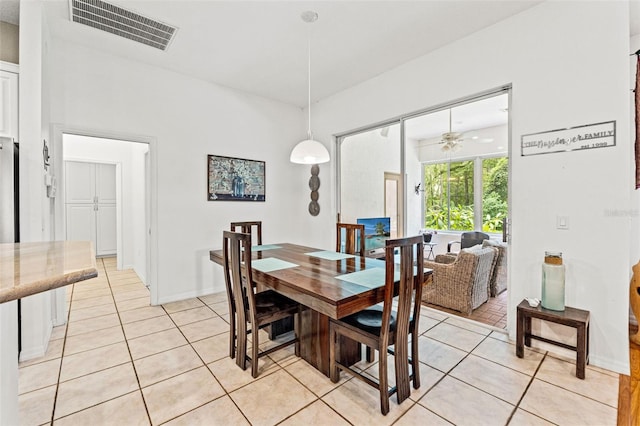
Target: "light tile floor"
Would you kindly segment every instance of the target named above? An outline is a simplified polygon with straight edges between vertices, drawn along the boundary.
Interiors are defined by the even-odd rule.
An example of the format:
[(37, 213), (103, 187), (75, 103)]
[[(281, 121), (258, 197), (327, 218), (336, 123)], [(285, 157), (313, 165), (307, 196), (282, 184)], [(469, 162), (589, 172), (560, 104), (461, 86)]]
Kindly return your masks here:
[[(381, 416), (377, 391), (357, 380), (344, 377), (337, 385), (287, 350), (276, 352), (260, 363), (260, 376), (253, 380), (249, 369), (242, 372), (228, 356), (228, 314), (225, 294), (216, 294), (160, 306), (149, 306), (149, 294), (133, 271), (116, 271), (114, 259), (98, 259), (100, 272), (97, 278), (70, 286), (68, 293), (70, 312), (68, 325), (55, 328), (46, 356), (20, 364), (19, 389), (21, 425), (59, 424), (64, 425), (138, 425), (159, 424), (182, 425), (410, 425), (414, 424), (503, 425), (615, 425), (619, 375), (589, 366), (585, 381), (575, 378), (575, 364), (546, 353), (528, 350), (524, 359), (515, 357), (515, 348), (501, 331), (427, 308), (423, 309), (421, 321), (420, 352), (422, 386), (399, 406), (393, 396), (389, 415)], [(373, 376), (377, 375), (376, 366), (361, 362), (360, 367)]]

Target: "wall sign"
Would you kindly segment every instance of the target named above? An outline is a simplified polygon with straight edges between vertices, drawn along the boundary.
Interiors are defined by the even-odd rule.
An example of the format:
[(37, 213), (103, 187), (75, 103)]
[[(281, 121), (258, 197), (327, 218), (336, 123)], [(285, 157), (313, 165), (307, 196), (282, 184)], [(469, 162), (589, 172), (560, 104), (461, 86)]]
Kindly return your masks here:
[(589, 149), (616, 146), (616, 140), (615, 135), (616, 125), (615, 121), (606, 122), (586, 125), (525, 135), (522, 135), (521, 142), (522, 156)]

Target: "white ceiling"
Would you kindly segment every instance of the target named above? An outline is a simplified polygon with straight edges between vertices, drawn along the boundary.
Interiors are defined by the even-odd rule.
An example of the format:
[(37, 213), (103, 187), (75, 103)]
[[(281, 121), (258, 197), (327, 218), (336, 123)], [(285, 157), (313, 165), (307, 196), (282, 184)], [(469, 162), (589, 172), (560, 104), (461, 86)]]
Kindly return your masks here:
[[(314, 102), (364, 81), (533, 6), (541, 1), (489, 1), (481, 0), (459, 1), (266, 1), (114, 0), (113, 3), (179, 28), (177, 34), (165, 52), (69, 21), (68, 1), (46, 1), (52, 36), (77, 42), (98, 50), (126, 57), (186, 74), (201, 79), (302, 107), (307, 105), (307, 40), (310, 32), (312, 51), (312, 98)], [(306, 24), (299, 16), (305, 10), (314, 10), (320, 15), (316, 24)]]
[[(178, 28), (176, 36), (165, 52), (69, 21), (69, 0), (47, 0), (45, 4), (51, 36), (75, 42), (104, 52), (122, 56), (222, 85), (301, 107), (307, 105), (307, 42), (310, 37), (312, 49), (312, 102), (323, 99), (536, 5), (542, 0), (464, 0), (362, 1), (352, 0), (328, 1), (113, 0), (109, 2)], [(19, 0), (0, 0), (0, 20), (18, 24)], [(631, 0), (631, 35), (640, 34), (640, 0)], [(314, 10), (320, 15), (316, 24), (306, 24), (299, 15), (306, 10)], [(491, 108), (485, 121), (490, 125), (496, 125), (496, 108)], [(430, 136), (422, 130), (415, 138), (420, 139)], [(448, 117), (438, 125), (448, 127)], [(434, 123), (430, 123), (431, 135), (435, 134)], [(469, 118), (461, 117), (458, 121), (469, 123)]]

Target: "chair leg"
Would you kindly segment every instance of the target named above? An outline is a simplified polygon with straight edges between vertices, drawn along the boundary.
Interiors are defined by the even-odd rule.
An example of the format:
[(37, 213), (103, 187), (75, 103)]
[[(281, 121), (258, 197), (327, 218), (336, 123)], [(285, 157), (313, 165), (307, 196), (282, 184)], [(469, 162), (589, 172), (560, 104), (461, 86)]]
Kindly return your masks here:
[(370, 363), (374, 362), (374, 349), (368, 346), (366, 346), (366, 359), (368, 363)]
[(236, 324), (237, 326), (237, 337), (236, 339), (237, 343), (236, 364), (244, 370), (246, 369), (246, 362), (247, 340), (247, 327), (246, 322), (241, 321)]
[(259, 327), (252, 327), (252, 355), (251, 359), (252, 375), (253, 379), (258, 377), (258, 369), (259, 347)]
[(230, 328), (229, 351), (229, 355), (231, 359), (234, 359), (236, 354), (236, 336), (235, 317), (235, 313), (231, 312), (229, 317), (230, 319), (229, 324), (230, 322)]
[(294, 345), (296, 357), (300, 357), (300, 349), (301, 345), (300, 342), (301, 336), (300, 332), (301, 326), (300, 324), (301, 320), (301, 313), (299, 310), (294, 316), (294, 336), (296, 339), (296, 341)]
[(338, 338), (338, 334), (337, 334), (333, 323), (330, 323), (329, 332), (329, 341), (330, 345), (329, 349), (330, 361), (329, 367), (330, 379), (333, 383), (337, 383), (339, 380), (340, 371), (336, 364), (336, 359), (340, 358), (340, 349), (336, 342)]
[(383, 415), (387, 415), (389, 411), (389, 394), (388, 385), (387, 350), (379, 350), (379, 388), (381, 408), (381, 412)]
[(414, 330), (411, 337), (412, 341), (412, 351), (411, 358), (412, 362), (411, 363), (412, 367), (413, 379), (413, 385), (414, 389), (419, 389), (420, 385), (419, 357), (418, 338), (417, 334)]

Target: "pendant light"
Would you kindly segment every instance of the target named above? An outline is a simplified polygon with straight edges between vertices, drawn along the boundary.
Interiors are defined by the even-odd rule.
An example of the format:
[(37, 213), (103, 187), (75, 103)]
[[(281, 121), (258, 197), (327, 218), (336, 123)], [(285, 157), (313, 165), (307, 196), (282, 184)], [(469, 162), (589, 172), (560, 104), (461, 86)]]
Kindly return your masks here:
[[(309, 34), (308, 41), (308, 128), (307, 139), (300, 142), (295, 146), (291, 152), (290, 159), (291, 163), (306, 164), (318, 164), (328, 162), (330, 159), (329, 152), (321, 142), (314, 140), (311, 130), (311, 43)], [(310, 24), (315, 22), (318, 18), (318, 14), (313, 11), (307, 11), (300, 14), (303, 21)]]

